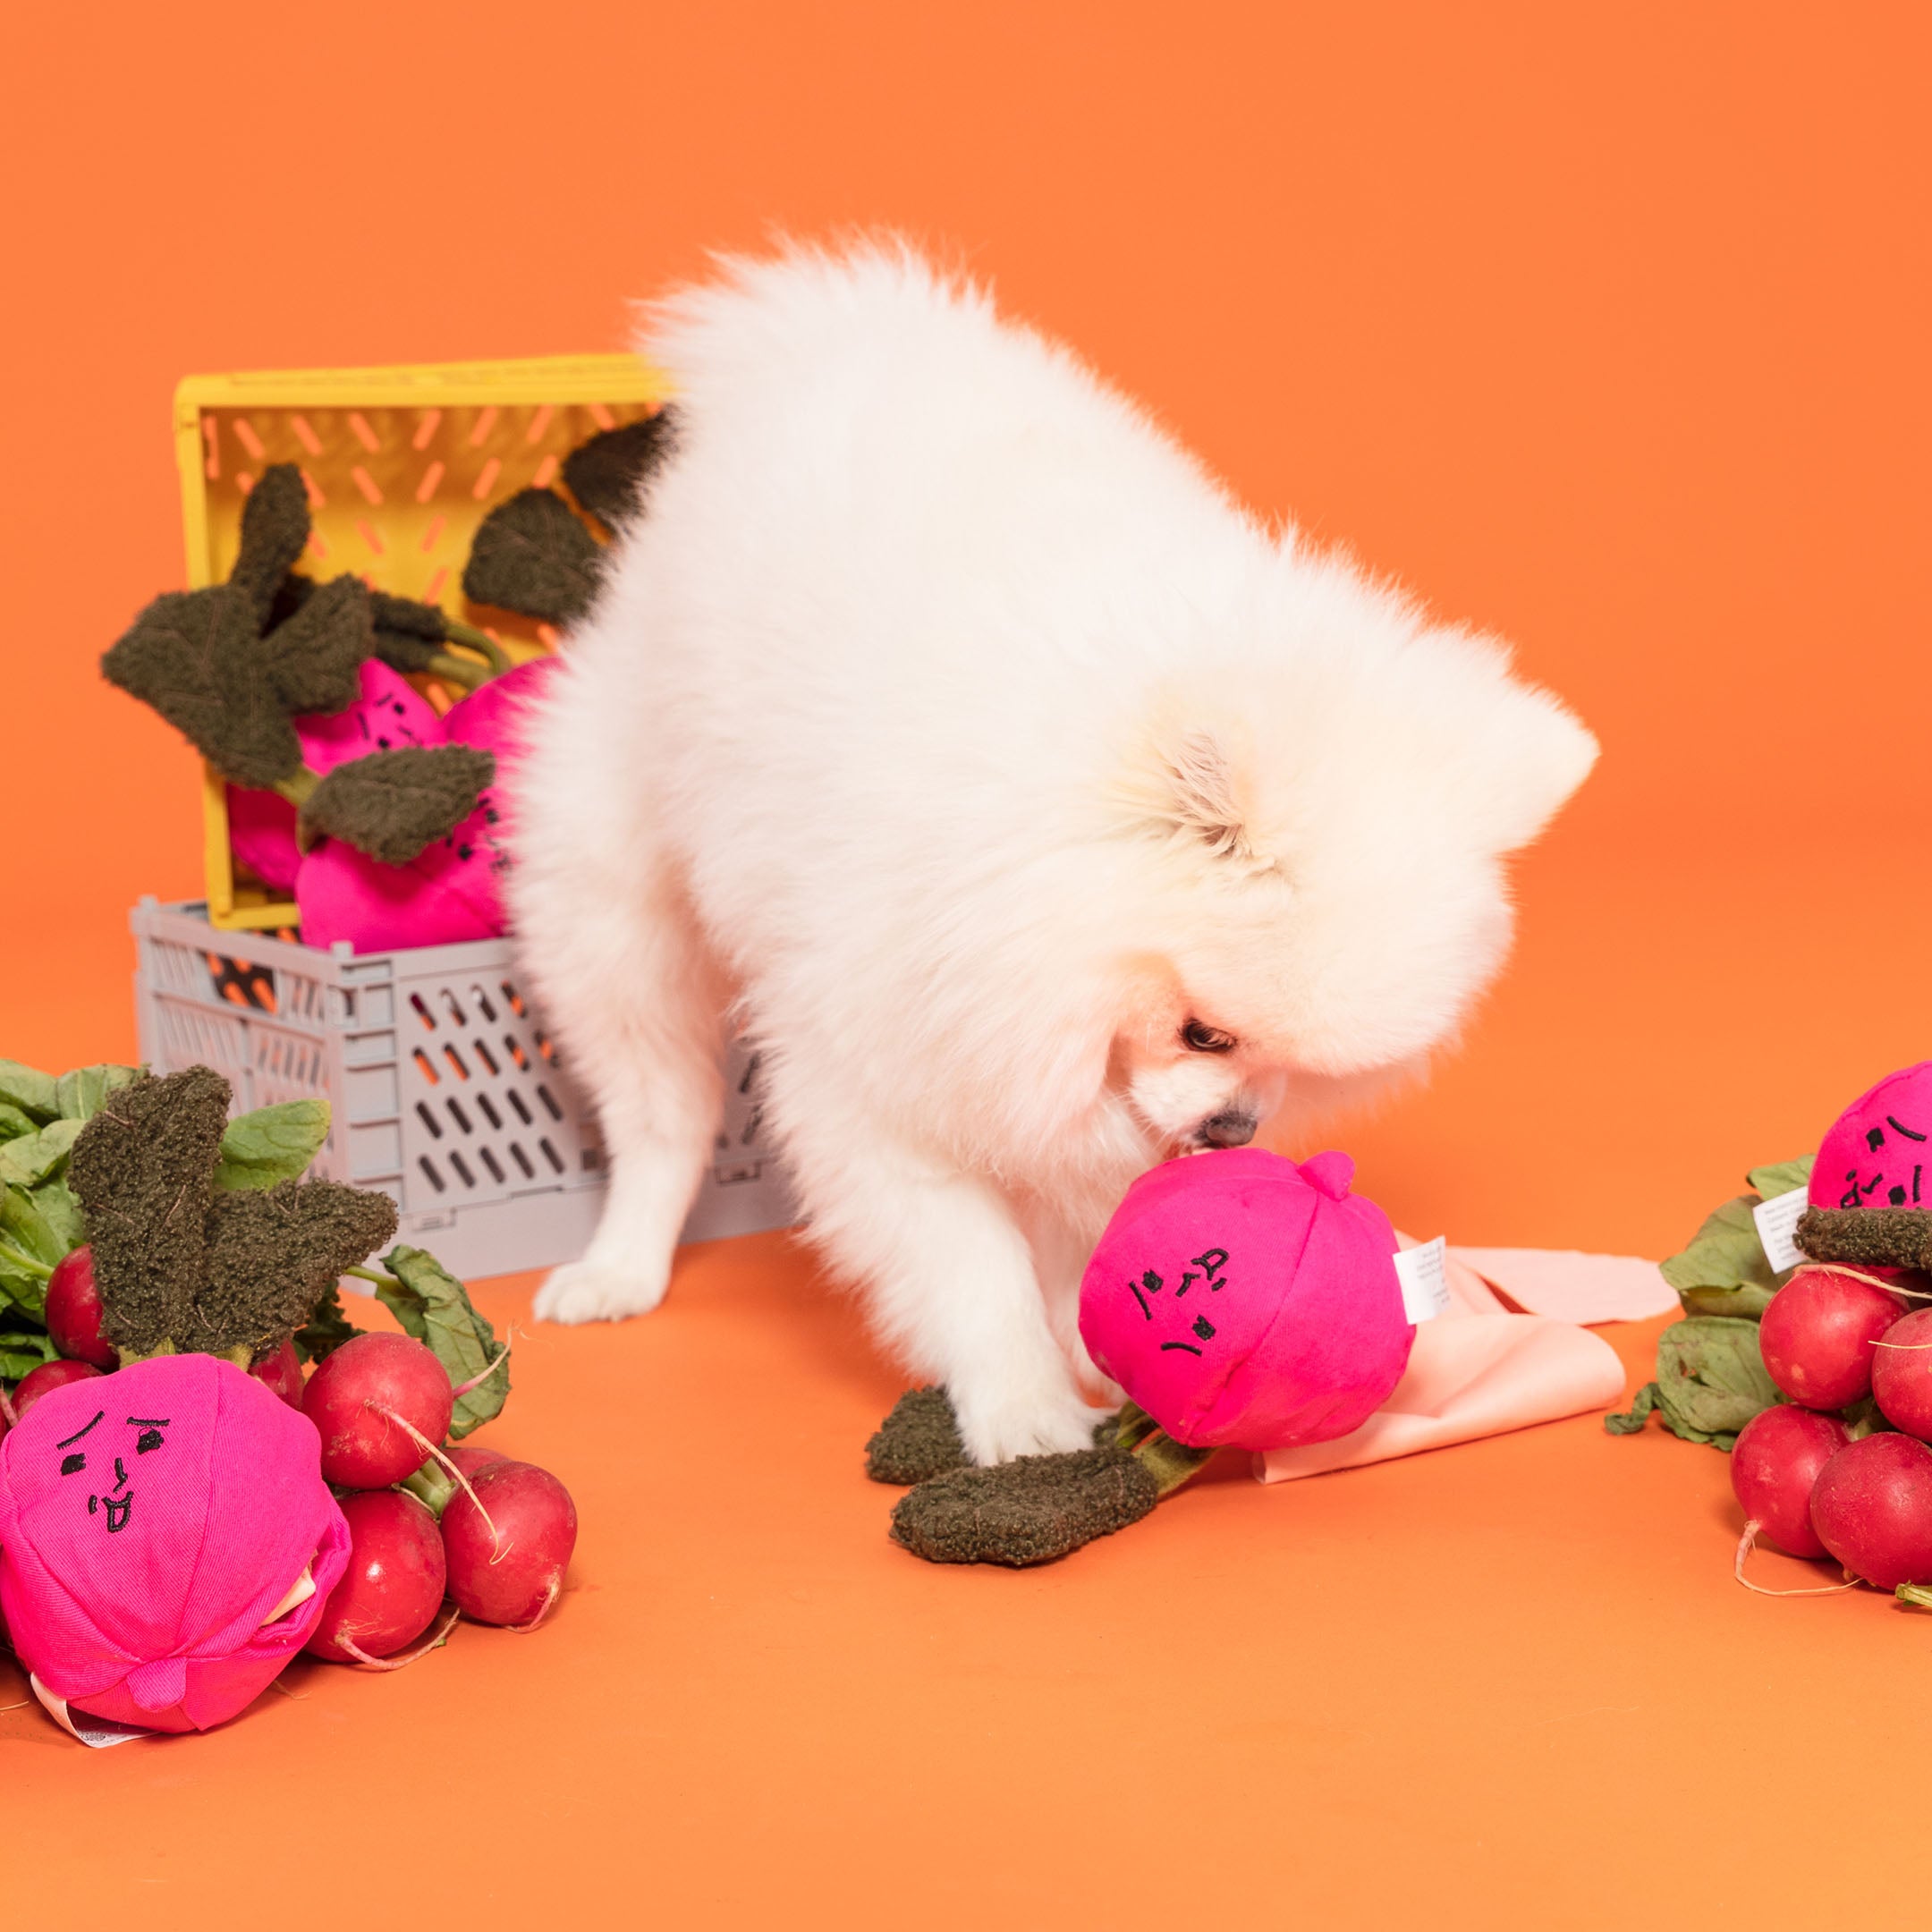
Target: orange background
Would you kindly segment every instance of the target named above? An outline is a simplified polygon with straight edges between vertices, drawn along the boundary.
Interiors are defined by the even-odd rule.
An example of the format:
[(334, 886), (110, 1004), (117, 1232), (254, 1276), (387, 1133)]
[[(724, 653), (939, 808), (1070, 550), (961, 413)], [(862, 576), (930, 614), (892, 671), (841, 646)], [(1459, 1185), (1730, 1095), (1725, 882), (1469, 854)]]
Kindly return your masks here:
[[(1352, 1135), (1369, 1191), (1419, 1233), (1665, 1252), (1752, 1162), (1796, 1153), (1872, 1077), (1925, 1051), (1928, 448), (1927, 13), (1911, 4), (1060, 4), (341, 5), (293, 10), (188, 4), (41, 11), (9, 29), (4, 406), (0, 1051), (50, 1066), (132, 1054), (127, 905), (199, 889), (194, 767), (164, 727), (98, 682), (93, 662), (140, 602), (182, 574), (166, 405), (184, 371), (526, 354), (620, 345), (627, 301), (699, 267), (704, 247), (882, 221), (947, 245), (1173, 423), (1242, 493), (1403, 576), (1445, 612), (1499, 629), (1602, 736), (1600, 771), (1521, 873), (1524, 932), (1514, 966), (1433, 1086)], [(1768, 1606), (1725, 1582), (1723, 1464), (1705, 1451), (1576, 1425), (1275, 1493), (1222, 1485), (1052, 1573), (940, 1575), (896, 1556), (854, 1458), (894, 1380), (775, 1241), (696, 1254), (670, 1310), (618, 1337), (540, 1335), (504, 1430), (586, 1494), (582, 1586), (540, 1641), (476, 1633), (393, 1682), (346, 1675), (220, 1738), (88, 1758), (9, 1717), (7, 1755), (63, 1801), (46, 1823), (91, 1882), (126, 1843), (125, 1898), (165, 1913), (196, 1863), (252, 1874), (250, 1916), (278, 1918), (331, 1818), (391, 1836), (393, 1882), (491, 1902), (702, 1924), (843, 1895), (855, 1925), (920, 1911), (941, 1925), (1192, 1904), (1343, 1926), (1416, 1910), (1475, 1923), (1597, 1926), (1682, 1879), (1724, 1911), (1883, 1902), (1890, 1877), (1777, 1812), (1787, 1761), (1857, 1790), (1864, 1843), (1912, 1839), (1894, 1745), (1925, 1730), (1923, 1639), (1873, 1599)], [(628, 1446), (673, 1422), (688, 1474)]]

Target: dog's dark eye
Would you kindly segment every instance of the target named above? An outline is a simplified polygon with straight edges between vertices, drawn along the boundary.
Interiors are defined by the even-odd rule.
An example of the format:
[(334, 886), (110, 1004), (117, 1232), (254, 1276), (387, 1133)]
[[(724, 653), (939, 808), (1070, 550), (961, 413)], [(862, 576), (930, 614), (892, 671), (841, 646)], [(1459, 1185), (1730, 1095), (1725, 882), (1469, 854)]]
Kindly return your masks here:
[(1225, 1054), (1233, 1050), (1236, 1044), (1234, 1038), (1227, 1033), (1195, 1020), (1190, 1020), (1182, 1029), (1182, 1039), (1191, 1051), (1211, 1054)]

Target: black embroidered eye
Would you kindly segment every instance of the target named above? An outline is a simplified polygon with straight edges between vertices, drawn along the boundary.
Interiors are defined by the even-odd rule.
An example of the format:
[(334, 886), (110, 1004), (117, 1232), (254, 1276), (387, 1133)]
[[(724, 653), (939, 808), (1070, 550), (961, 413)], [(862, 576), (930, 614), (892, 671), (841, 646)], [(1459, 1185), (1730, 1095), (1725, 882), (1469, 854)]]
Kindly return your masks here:
[(137, 1437), (135, 1447), (137, 1454), (144, 1454), (162, 1445), (164, 1438), (160, 1430), (153, 1428), (142, 1429)]
[(1196, 1020), (1190, 1020), (1183, 1026), (1181, 1036), (1183, 1043), (1191, 1051), (1220, 1055), (1232, 1051), (1237, 1044), (1233, 1035)]
[(82, 1471), (86, 1467), (85, 1453), (74, 1452), (64, 1458), (61, 1465), (61, 1473), (64, 1476)]

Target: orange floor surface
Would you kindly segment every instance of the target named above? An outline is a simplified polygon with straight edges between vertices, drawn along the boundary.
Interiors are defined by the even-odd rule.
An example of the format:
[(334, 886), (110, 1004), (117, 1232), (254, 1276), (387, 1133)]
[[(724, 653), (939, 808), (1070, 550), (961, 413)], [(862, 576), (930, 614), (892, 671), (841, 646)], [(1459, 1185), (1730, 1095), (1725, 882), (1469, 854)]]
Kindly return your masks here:
[[(1860, 1087), (1932, 1049), (1927, 779), (1932, 404), (1924, 0), (723, 0), (640, 6), (636, 0), (334, 0), (326, 9), (102, 0), (9, 21), (0, 131), (9, 291), (0, 318), (0, 1053), (52, 1068), (134, 1055), (128, 906), (200, 889), (198, 766), (173, 733), (99, 680), (97, 656), (183, 565), (168, 401), (182, 374), (606, 351), (627, 341), (631, 303), (702, 268), (705, 250), (879, 224), (933, 242), (1146, 402), (1250, 503), (1401, 577), (1440, 614), (1501, 632), (1601, 737), (1600, 767), (1516, 875), (1522, 934), (1510, 968), (1426, 1088), (1335, 1135), (1359, 1157), (1361, 1188), (1418, 1236), (1665, 1254), (1757, 1163), (1801, 1153)], [(770, 1235), (689, 1251), (667, 1306), (645, 1322), (587, 1333), (527, 1325), (508, 1412), (486, 1436), (558, 1471), (583, 1513), (573, 1586), (551, 1625), (526, 1638), (477, 1629), (393, 1677), (311, 1665), (221, 1733), (86, 1753), (31, 1708), (0, 1711), (0, 1914), (38, 1932), (491, 1928), (1884, 1928), (1922, 1922), (1932, 1623), (1871, 1594), (1773, 1600), (1736, 1587), (1725, 1460), (1657, 1433), (1614, 1441), (1593, 1417), (1297, 1486), (1207, 1479), (1130, 1532), (1036, 1573), (931, 1570), (894, 1548), (860, 1452), (901, 1383), (799, 1250)], [(530, 1281), (484, 1284), (494, 1317), (522, 1318)], [(1767, 1582), (1809, 1582), (1809, 1566), (1766, 1556)], [(1616, 1336), (1640, 1376), (1655, 1330)]]
[[(485, 1440), (555, 1469), (575, 1492), (583, 1528), (570, 1588), (551, 1623), (528, 1637), (462, 1625), (448, 1646), (392, 1676), (302, 1661), (242, 1719), (213, 1734), (83, 1751), (30, 1706), (0, 1714), (0, 1775), (16, 1859), (8, 1901), (20, 1923), (201, 1927), (450, 1924), (1040, 1928), (1074, 1923), (1610, 1928), (1682, 1909), (1688, 1923), (1906, 1923), (1921, 1914), (1923, 1801), (1910, 1773), (1932, 1727), (1932, 1623), (1870, 1594), (1781, 1601), (1741, 1591), (1729, 1574), (1738, 1523), (1721, 1454), (1655, 1434), (1614, 1440), (1593, 1416), (1375, 1468), (1264, 1489), (1231, 1464), (1128, 1531), (1034, 1572), (928, 1567), (886, 1540), (891, 1492), (864, 1479), (860, 1449), (897, 1387), (784, 1235), (691, 1249), (664, 1309), (623, 1328), (519, 1330), (514, 1394)], [(524, 1314), (528, 1284), (506, 1280), (479, 1297), (496, 1319)], [(1809, 1566), (1764, 1557), (1767, 1581), (1818, 1581)], [(1648, 1355), (1649, 1324), (1619, 1335), (1633, 1364)]]

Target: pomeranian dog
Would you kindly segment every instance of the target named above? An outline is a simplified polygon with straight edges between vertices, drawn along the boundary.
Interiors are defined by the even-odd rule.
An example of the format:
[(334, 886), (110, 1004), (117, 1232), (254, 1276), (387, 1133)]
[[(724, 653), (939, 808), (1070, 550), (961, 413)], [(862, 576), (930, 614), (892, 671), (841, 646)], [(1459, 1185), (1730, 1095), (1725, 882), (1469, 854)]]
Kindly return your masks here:
[(548, 1277), (536, 1311), (563, 1323), (631, 1317), (657, 1305), (721, 1114), (720, 1043), (738, 1027), (760, 1051), (766, 1108), (817, 1243), (912, 1372), (949, 1390), (970, 1453), (982, 1463), (1088, 1444), (1099, 1385), (1075, 1331), (1082, 1260), (1131, 1179), (1180, 1151), (1245, 1143), (1272, 1114), (1296, 1140), (1316, 1116), (1419, 1065), (1498, 968), (1512, 928), (1502, 859), (1531, 840), (1590, 768), (1595, 741), (1553, 696), (1516, 680), (1497, 641), (1432, 621), (1402, 594), (1243, 512), (1182, 447), (1062, 347), (999, 317), (987, 294), (887, 244), (741, 262), (652, 310), (641, 348), (676, 384), (673, 445), (613, 548), (599, 603), (574, 633), (521, 770), (513, 904), (528, 967), (576, 1074), (599, 1107), (611, 1164), (608, 1205), (586, 1257)]

